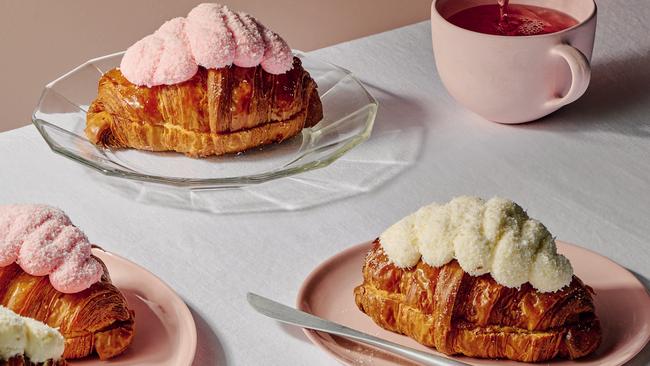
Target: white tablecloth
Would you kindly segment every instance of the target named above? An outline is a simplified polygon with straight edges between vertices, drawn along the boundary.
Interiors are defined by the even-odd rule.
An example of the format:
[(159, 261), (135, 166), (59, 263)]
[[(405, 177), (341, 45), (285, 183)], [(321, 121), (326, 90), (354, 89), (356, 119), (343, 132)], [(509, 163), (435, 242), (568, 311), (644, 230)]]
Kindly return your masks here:
[[(365, 82), (381, 104), (375, 127), (422, 131), (410, 142), (420, 150), (413, 164), (391, 180), (368, 193), (301, 211), (224, 215), (196, 212), (135, 202), (88, 176), (96, 173), (51, 152), (32, 126), (0, 134), (0, 203), (41, 202), (61, 207), (95, 242), (146, 267), (170, 284), (194, 311), (199, 331), (199, 349), (195, 364), (262, 365), (332, 365), (336, 362), (308, 342), (299, 330), (284, 327), (253, 312), (246, 303), (245, 293), (252, 290), (291, 305), (304, 278), (318, 263), (350, 245), (371, 239), (399, 218), (432, 201), (443, 202), (462, 194), (510, 197), (527, 209), (530, 215), (543, 221), (558, 238), (590, 248), (615, 260), (646, 280), (650, 277), (650, 53), (650, 4), (647, 0), (599, 1), (599, 24), (593, 63), (593, 79), (587, 94), (578, 102), (539, 122), (517, 126), (505, 126), (487, 122), (462, 109), (447, 95), (436, 74), (431, 49), (429, 23), (426, 22), (313, 52), (318, 56), (349, 69)], [(645, 364), (650, 357), (647, 348), (636, 364)], [(396, 148), (387, 140), (384, 149)]]

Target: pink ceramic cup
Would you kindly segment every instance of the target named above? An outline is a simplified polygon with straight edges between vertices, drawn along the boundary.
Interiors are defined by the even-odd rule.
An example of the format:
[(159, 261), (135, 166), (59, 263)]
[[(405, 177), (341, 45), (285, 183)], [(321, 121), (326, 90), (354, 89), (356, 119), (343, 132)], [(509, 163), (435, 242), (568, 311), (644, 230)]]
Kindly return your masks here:
[(577, 25), (555, 33), (531, 36), (506, 36), (490, 35), (467, 30), (452, 24), (445, 19), (461, 10), (477, 5), (496, 4), (497, 0), (433, 0), (431, 20), (433, 47), (438, 74), (448, 91), (457, 101), (468, 109), (489, 120), (501, 123), (520, 123), (532, 121), (547, 115), (576, 100), (585, 92), (590, 80), (590, 63), (595, 34), (597, 9), (594, 0), (511, 0), (511, 3), (541, 6), (561, 11), (578, 20)]

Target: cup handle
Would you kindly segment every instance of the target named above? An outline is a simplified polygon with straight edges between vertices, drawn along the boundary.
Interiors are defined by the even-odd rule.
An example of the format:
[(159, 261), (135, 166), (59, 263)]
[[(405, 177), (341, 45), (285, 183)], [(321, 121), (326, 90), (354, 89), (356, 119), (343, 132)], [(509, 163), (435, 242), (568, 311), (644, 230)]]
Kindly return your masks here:
[(589, 62), (585, 55), (577, 49), (567, 44), (561, 44), (551, 48), (551, 53), (563, 57), (570, 67), (572, 78), (571, 86), (565, 96), (552, 99), (546, 103), (549, 108), (558, 108), (571, 103), (575, 101), (583, 95), (589, 84), (591, 76), (591, 70)]

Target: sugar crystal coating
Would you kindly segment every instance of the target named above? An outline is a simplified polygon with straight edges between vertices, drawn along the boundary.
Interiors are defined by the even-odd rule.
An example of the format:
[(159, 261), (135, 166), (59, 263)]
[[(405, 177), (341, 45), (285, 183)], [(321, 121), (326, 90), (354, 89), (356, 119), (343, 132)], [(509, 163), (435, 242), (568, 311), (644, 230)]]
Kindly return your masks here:
[(569, 284), (573, 275), (573, 270), (568, 259), (558, 253), (553, 237), (539, 221), (530, 218), (522, 208), (512, 201), (497, 197), (486, 201), (480, 198), (463, 196), (456, 198), (444, 205), (433, 204), (424, 207), (403, 219), (385, 231), (379, 238), (383, 249), (391, 262), (402, 268), (412, 267), (421, 259), (430, 266), (439, 267), (455, 258), (466, 273), (477, 276), (489, 273), (495, 281), (507, 287), (518, 287), (527, 282), (541, 292), (554, 292)]
[(260, 64), (266, 72), (273, 74), (281, 74), (291, 69), (293, 64), (293, 56), (289, 47), (283, 39), (247, 13), (233, 11), (224, 5), (205, 3), (197, 6), (191, 10), (186, 18), (175, 18), (163, 24), (154, 34), (146, 36), (127, 49), (120, 66), (121, 73), (133, 84), (150, 87), (158, 85), (172, 85), (191, 79), (196, 73), (199, 66), (207, 68), (222, 68), (233, 64), (242, 67), (254, 67)]
[(91, 244), (81, 230), (72, 225), (67, 215), (59, 209), (45, 205), (9, 205), (0, 207), (0, 268), (16, 262), (28, 275), (41, 276), (49, 275), (50, 282), (55, 289), (64, 293), (74, 293), (84, 290), (100, 280), (103, 273), (103, 269), (97, 260), (91, 256)]

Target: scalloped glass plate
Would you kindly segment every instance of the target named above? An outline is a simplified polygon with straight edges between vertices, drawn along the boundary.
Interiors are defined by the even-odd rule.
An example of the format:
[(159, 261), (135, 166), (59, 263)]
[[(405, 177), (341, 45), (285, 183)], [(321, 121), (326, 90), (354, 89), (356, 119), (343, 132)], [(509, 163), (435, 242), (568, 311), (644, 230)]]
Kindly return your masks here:
[(46, 85), (32, 119), (34, 124), (52, 150), (107, 175), (147, 182), (190, 188), (213, 188), (247, 186), (297, 174), (319, 168), (325, 167), (368, 138), (371, 132), (377, 111), (377, 102), (357, 79), (347, 70), (300, 52), (295, 52), (318, 85), (318, 90), (323, 106), (324, 118), (314, 127), (305, 129), (298, 136), (279, 144), (270, 145), (238, 154), (198, 159), (171, 152), (152, 152), (130, 149), (114, 149), (98, 147), (87, 140), (84, 134), (87, 107), (97, 95), (97, 82), (103, 73), (119, 65), (123, 53), (118, 53), (90, 60), (54, 81)]

